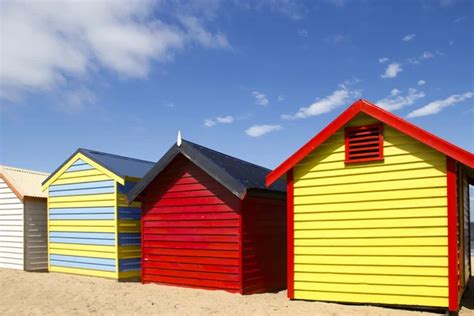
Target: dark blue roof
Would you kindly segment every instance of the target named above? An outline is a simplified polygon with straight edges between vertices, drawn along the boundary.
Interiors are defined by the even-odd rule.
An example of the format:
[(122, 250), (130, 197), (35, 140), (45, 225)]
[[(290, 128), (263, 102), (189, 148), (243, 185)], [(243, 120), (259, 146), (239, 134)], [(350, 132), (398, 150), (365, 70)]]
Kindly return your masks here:
[(142, 178), (156, 163), (148, 161), (112, 154), (81, 148), (79, 148), (62, 164), (44, 180), (42, 184), (46, 183), (51, 177), (55, 174), (71, 159), (77, 154), (81, 153), (117, 175), (123, 178), (127, 177)]
[(82, 148), (78, 150), (85, 155), (103, 166), (109, 170), (122, 177), (128, 176), (129, 177), (142, 178), (156, 163), (148, 161), (138, 159), (121, 156)]
[(128, 195), (129, 201), (133, 201), (164, 169), (178, 154), (182, 154), (229, 190), (240, 198), (244, 198), (248, 190), (257, 190), (269, 192), (271, 191), (281, 193), (286, 192), (286, 186), (285, 181), (281, 180), (277, 181), (269, 189), (265, 185), (265, 177), (271, 170), (216, 151), (182, 139), (182, 146), (173, 145), (168, 151), (131, 191)]
[[(211, 160), (225, 172), (242, 184), (242, 186), (248, 189), (266, 189), (265, 180), (266, 176), (271, 170), (261, 166), (239, 159), (205, 147), (185, 140), (182, 141), (191, 146)], [(267, 189), (279, 191), (286, 191), (286, 182), (282, 180), (277, 182)]]

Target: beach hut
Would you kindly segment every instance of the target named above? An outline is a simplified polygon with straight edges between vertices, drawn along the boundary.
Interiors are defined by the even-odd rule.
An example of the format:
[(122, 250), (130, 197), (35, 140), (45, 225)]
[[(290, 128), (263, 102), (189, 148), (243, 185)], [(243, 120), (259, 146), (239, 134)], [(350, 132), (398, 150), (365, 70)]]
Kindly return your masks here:
[(187, 141), (179, 139), (128, 195), (130, 201), (138, 200), (142, 202), (142, 282), (208, 289), (218, 289), (245, 294), (279, 290), (286, 288), (286, 219), (285, 182), (277, 182), (267, 190), (265, 186), (265, 176), (270, 170)]
[(47, 219), (46, 196), (41, 189), (41, 183), (49, 174), (39, 172), (0, 165), (0, 268), (7, 268), (31, 271), (43, 271), (47, 270)]
[(155, 163), (86, 149), (78, 149), (43, 182), (43, 189), (48, 191), (48, 235), (49, 271), (69, 273), (110, 278), (122, 280), (140, 277), (140, 203), (134, 203), (130, 205), (126, 202), (126, 194)]
[(313, 138), (267, 176), (267, 186), (286, 175), (288, 198), (288, 297), (294, 299), (434, 307), (456, 312), (470, 276), (469, 225), (469, 183), (472, 183), (474, 162), (473, 154), (445, 141), (414, 125), (364, 100), (358, 100)]

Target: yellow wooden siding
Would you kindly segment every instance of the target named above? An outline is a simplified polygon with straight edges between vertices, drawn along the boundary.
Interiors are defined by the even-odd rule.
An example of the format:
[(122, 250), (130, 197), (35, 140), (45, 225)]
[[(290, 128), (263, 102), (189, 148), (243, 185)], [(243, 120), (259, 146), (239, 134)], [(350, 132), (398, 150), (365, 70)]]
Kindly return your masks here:
[[(117, 264), (119, 265), (121, 260), (134, 259), (141, 258), (141, 245), (120, 245), (117, 242)], [(137, 233), (141, 234), (141, 220), (121, 219), (117, 221), (117, 234), (124, 233)], [(127, 195), (123, 193), (118, 193), (116, 203), (116, 209), (123, 208), (141, 208), (141, 202), (133, 202), (129, 204), (128, 201)], [(127, 271), (118, 271), (118, 279), (141, 278), (141, 268)], [(132, 178), (127, 178), (127, 182), (137, 183), (140, 179)]]
[[(448, 276), (446, 160), (445, 156), (386, 125), (384, 129), (384, 161), (353, 164), (344, 164), (344, 130), (340, 130), (294, 168), (294, 258), (295, 298), (314, 300), (448, 307)], [(374, 119), (360, 115), (348, 124), (353, 126), (376, 123)]]
[[(48, 242), (49, 254), (49, 270), (52, 272), (60, 272), (110, 278), (118, 278), (118, 269), (115, 263), (115, 271), (104, 271), (94, 268), (91, 263), (89, 268), (70, 267), (51, 264), (52, 256), (59, 256), (71, 258), (71, 262), (80, 263), (81, 258), (87, 258), (84, 260), (114, 260), (117, 256), (116, 245), (117, 239), (115, 236), (114, 245), (103, 245), (83, 243), (82, 241), (75, 243), (64, 243)], [(48, 214), (48, 236), (52, 233), (116, 233), (117, 219), (50, 219)], [(115, 207), (116, 203), (116, 189), (113, 189), (113, 193), (95, 194), (87, 194), (60, 196), (48, 196), (48, 213), (52, 209), (71, 209), (107, 207)], [(78, 160), (79, 156), (76, 156), (69, 161), (62, 170), (48, 186), (85, 183), (91, 182), (116, 180), (111, 177), (95, 164), (83, 157), (80, 158), (91, 165), (92, 169), (79, 171), (67, 172), (67, 168), (71, 166), (74, 162)]]

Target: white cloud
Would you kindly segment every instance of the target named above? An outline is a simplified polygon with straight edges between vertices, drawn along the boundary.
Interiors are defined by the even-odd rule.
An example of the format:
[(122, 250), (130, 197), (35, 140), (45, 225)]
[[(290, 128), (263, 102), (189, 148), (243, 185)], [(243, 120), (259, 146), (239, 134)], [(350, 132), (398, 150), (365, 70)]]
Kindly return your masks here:
[(426, 82), (425, 80), (418, 80), (417, 83), (417, 85), (421, 86), (427, 83)]
[(216, 117), (216, 121), (219, 123), (224, 124), (229, 124), (234, 122), (234, 120), (233, 116), (227, 115), (229, 116), (222, 116)]
[(453, 105), (457, 103), (462, 102), (473, 97), (474, 93), (472, 92), (464, 92), (466, 93), (452, 95), (445, 99), (441, 100), (437, 100), (430, 103), (420, 108), (415, 110), (408, 114), (409, 118), (425, 116), (436, 114), (440, 112), (445, 108)]
[(352, 99), (354, 99), (360, 96), (360, 91), (352, 90), (346, 85), (340, 85), (338, 89), (331, 94), (321, 99), (317, 99), (311, 104), (309, 106), (300, 108), (295, 114), (290, 115), (286, 114), (281, 116), (282, 119), (290, 120), (295, 119), (299, 119), (306, 118), (323, 114), (332, 111), (338, 107), (348, 103)]
[(209, 127), (214, 127), (212, 126), (216, 125), (216, 121), (211, 119), (205, 119), (204, 122), (204, 126)]
[(79, 81), (85, 85), (92, 74), (97, 75), (103, 70), (122, 78), (146, 78), (150, 72), (154, 62), (169, 62), (176, 53), (192, 43), (207, 48), (229, 48), (229, 43), (222, 33), (211, 33), (204, 28), (204, 21), (190, 15), (176, 15), (175, 19), (159, 20), (161, 4), (153, 1), (122, 1), (102, 0), (81, 2), (68, 0), (60, 2), (54, 1), (5, 1), (1, 3), (0, 18), (2, 25), (0, 32), (2, 40), (0, 75), (2, 97), (14, 102), (19, 101), (26, 93), (47, 92), (64, 89), (72, 82)]
[(404, 107), (414, 104), (418, 100), (426, 96), (423, 91), (418, 91), (414, 88), (409, 88), (406, 96), (401, 95), (401, 91), (397, 89), (393, 89), (390, 94), (390, 95), (376, 102), (377, 105), (387, 110), (391, 111), (398, 110)]
[(336, 45), (347, 41), (350, 39), (348, 37), (342, 34), (336, 34), (334, 35), (328, 36), (324, 39), (327, 43), (331, 43)]
[(280, 102), (284, 101), (285, 99), (286, 98), (282, 95), (280, 95), (277, 97), (277, 101)]
[(252, 94), (255, 98), (255, 103), (262, 106), (267, 106), (269, 103), (269, 101), (266, 95), (263, 93), (257, 91), (253, 91)]
[(389, 61), (389, 58), (385, 57), (381, 57), (383, 58), (379, 58), (378, 61), (378, 62), (383, 64)]
[(384, 74), (381, 75), (382, 78), (393, 78), (397, 77), (398, 73), (399, 73), (404, 70), (402, 69), (400, 64), (398, 63), (392, 63), (387, 66), (387, 67)]
[(96, 97), (93, 92), (86, 88), (83, 87), (78, 89), (64, 92), (61, 97), (61, 102), (60, 102), (62, 106), (61, 110), (68, 112), (77, 112), (82, 110), (88, 105), (92, 104), (96, 102)]
[(260, 137), (271, 132), (277, 131), (282, 129), (282, 125), (253, 125), (244, 132), (249, 136), (254, 137)]
[(204, 126), (208, 127), (212, 127), (216, 125), (217, 124), (230, 124), (234, 122), (234, 117), (230, 115), (226, 115), (228, 116), (219, 116), (212, 119), (205, 119), (204, 122)]
[[(408, 58), (408, 62), (412, 64), (419, 64), (424, 61), (426, 60), (435, 58), (435, 54), (429, 51), (424, 51), (420, 56), (416, 57)], [(437, 51), (436, 54), (441, 56), (443, 53)]]
[(412, 41), (416, 36), (416, 34), (412, 33), (413, 34), (408, 34), (403, 37), (402, 40), (402, 41), (409, 42), (407, 41)]
[(298, 36), (302, 38), (306, 38), (310, 35), (309, 34), (307, 29), (298, 29), (297, 32)]

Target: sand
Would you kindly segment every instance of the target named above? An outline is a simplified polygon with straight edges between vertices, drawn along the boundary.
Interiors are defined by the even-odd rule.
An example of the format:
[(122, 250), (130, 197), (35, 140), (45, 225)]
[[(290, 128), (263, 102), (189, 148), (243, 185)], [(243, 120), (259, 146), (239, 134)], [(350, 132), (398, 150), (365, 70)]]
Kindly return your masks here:
[[(84, 315), (88, 314), (101, 315), (128, 315), (149, 314), (172, 315), (315, 315), (388, 315), (443, 315), (438, 313), (359, 305), (349, 305), (317, 302), (297, 301), (289, 301), (286, 297), (286, 291), (273, 294), (262, 294), (243, 296), (222, 291), (211, 291), (156, 285), (143, 285), (139, 283), (120, 283), (113, 280), (56, 273), (37, 273), (0, 269), (0, 315)], [(474, 315), (474, 293), (470, 293), (469, 298), (462, 309), (460, 315)]]

